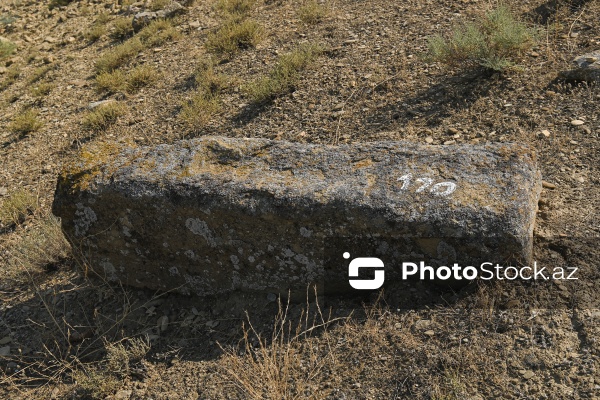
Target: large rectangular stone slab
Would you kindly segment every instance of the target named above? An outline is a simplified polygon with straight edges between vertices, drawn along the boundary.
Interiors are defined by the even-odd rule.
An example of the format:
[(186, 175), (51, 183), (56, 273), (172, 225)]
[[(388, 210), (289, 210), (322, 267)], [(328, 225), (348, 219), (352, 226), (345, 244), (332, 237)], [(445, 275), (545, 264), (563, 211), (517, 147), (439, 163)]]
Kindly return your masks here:
[[(492, 239), (474, 249), (473, 259), (491, 256), (497, 260), (531, 261), (533, 229), (541, 181), (534, 154), (528, 148), (515, 144), (432, 146), (403, 142), (379, 142), (334, 146), (312, 145), (269, 140), (206, 137), (157, 147), (125, 148), (109, 145), (82, 154), (81, 162), (68, 168), (59, 179), (52, 211), (62, 219), (63, 228), (74, 248), (79, 249), (87, 264), (109, 279), (140, 287), (208, 295), (240, 290), (273, 292), (304, 291), (307, 283), (323, 280), (323, 250), (330, 238), (368, 236), (372, 237), (471, 238)], [(427, 248), (433, 241), (419, 239)]]

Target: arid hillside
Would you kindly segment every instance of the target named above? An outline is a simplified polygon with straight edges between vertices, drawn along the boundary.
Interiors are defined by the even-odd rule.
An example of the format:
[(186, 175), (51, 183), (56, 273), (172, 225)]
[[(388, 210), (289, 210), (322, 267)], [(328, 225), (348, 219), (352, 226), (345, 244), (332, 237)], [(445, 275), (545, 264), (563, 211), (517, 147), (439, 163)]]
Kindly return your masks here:
[[(123, 0), (0, 0), (0, 375), (0, 397), (10, 399), (219, 399), (223, 398), (428, 399), (600, 399), (600, 308), (597, 303), (600, 224), (600, 86), (563, 73), (574, 68), (573, 58), (600, 50), (600, 2), (596, 0), (505, 1), (457, 0), (392, 1), (378, 0), (158, 0), (134, 2)], [(109, 285), (93, 274), (90, 267), (74, 256), (50, 210), (59, 173), (85, 154), (105, 155), (106, 148), (155, 145), (208, 135), (264, 138), (328, 145), (365, 141), (404, 140), (452, 149), (452, 145), (518, 141), (535, 149), (544, 182), (534, 235), (535, 258), (539, 263), (579, 265), (586, 278), (573, 283), (541, 285), (513, 284), (472, 285), (460, 293), (447, 293), (447, 303), (420, 309), (397, 308), (389, 293), (367, 299), (341, 299), (330, 309), (310, 298), (301, 303), (242, 294), (225, 299), (203, 299)], [(418, 285), (414, 291), (440, 290)]]

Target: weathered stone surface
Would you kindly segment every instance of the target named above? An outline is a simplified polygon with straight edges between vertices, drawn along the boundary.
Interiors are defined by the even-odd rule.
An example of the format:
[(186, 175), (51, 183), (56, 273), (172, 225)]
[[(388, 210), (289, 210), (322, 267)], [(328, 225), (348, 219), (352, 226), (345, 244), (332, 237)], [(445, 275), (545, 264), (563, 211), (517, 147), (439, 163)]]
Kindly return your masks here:
[(74, 248), (80, 249), (88, 265), (111, 280), (120, 280), (129, 285), (204, 295), (243, 290), (271, 293), (305, 289), (307, 283), (322, 280), (324, 243), (330, 238), (369, 235), (409, 235), (431, 238), (460, 237), (494, 237), (487, 250), (502, 259), (517, 257), (525, 261), (531, 261), (531, 240), (541, 181), (534, 156), (529, 149), (515, 144), (496, 144), (477, 146), (432, 146), (401, 142), (364, 143), (334, 147), (255, 139), (206, 137), (152, 148), (120, 148), (111, 145), (82, 154), (82, 162), (66, 170), (59, 180), (53, 208)]
[(568, 80), (592, 82), (600, 82), (600, 51), (596, 51), (576, 57), (573, 61), (576, 67), (572, 70), (561, 72), (561, 77)]
[(186, 9), (178, 2), (172, 0), (165, 8), (161, 10), (155, 11), (145, 11), (136, 13), (133, 18), (132, 23), (132, 27), (135, 32), (137, 32), (142, 29), (153, 21), (159, 19), (165, 19), (172, 18), (177, 15), (183, 13)]

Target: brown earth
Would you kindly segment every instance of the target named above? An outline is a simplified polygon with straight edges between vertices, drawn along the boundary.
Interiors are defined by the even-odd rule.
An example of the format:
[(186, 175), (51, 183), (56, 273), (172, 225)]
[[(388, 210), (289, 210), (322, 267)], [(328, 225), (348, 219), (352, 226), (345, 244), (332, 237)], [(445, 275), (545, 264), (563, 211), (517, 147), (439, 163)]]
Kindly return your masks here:
[[(18, 223), (0, 225), (0, 261), (6, 266), (0, 282), (0, 348), (10, 352), (1, 358), (0, 398), (35, 398), (192, 399), (201, 398), (385, 398), (460, 399), (506, 398), (569, 399), (600, 397), (599, 347), (600, 315), (595, 298), (600, 288), (597, 278), (600, 184), (600, 90), (597, 85), (559, 81), (559, 72), (570, 69), (574, 57), (600, 48), (600, 1), (508, 1), (514, 12), (542, 28), (537, 45), (518, 59), (519, 69), (486, 75), (423, 60), (430, 35), (448, 33), (457, 21), (476, 20), (491, 7), (490, 2), (449, 0), (404, 2), (342, 0), (324, 3), (328, 14), (316, 25), (305, 24), (297, 16), (301, 1), (257, 1), (248, 14), (265, 28), (266, 38), (255, 47), (216, 61), (215, 71), (226, 75), (229, 83), (222, 92), (221, 109), (204, 125), (191, 128), (179, 117), (182, 103), (193, 95), (196, 66), (208, 55), (203, 43), (224, 20), (212, 1), (196, 1), (172, 21), (181, 37), (141, 51), (124, 69), (143, 64), (155, 66), (162, 76), (155, 83), (134, 93), (99, 94), (94, 85), (94, 61), (116, 44), (106, 33), (94, 44), (83, 38), (99, 17), (107, 27), (128, 7), (109, 1), (76, 1), (49, 11), (48, 2), (11, 0), (0, 3), (0, 35), (18, 44), (16, 52), (0, 63), (20, 70), (20, 76), (0, 92), (0, 186), (10, 194), (23, 190), (35, 196), (35, 207)], [(37, 263), (21, 249), (46, 222), (61, 166), (77, 159), (80, 148), (116, 140), (138, 145), (166, 143), (203, 135), (270, 138), (325, 144), (395, 139), (450, 146), (455, 143), (520, 142), (534, 147), (546, 185), (542, 195), (535, 234), (535, 257), (541, 265), (579, 265), (586, 278), (571, 285), (490, 284), (447, 296), (447, 304), (412, 310), (398, 309), (393, 294), (380, 299), (337, 299), (331, 312), (311, 301), (290, 305), (287, 315), (278, 314), (277, 300), (241, 295), (224, 299), (204, 299), (121, 288), (104, 284), (68, 255)], [(278, 56), (304, 43), (320, 43), (326, 51), (305, 69), (292, 91), (265, 105), (252, 105), (244, 85), (271, 70)], [(82, 123), (90, 103), (107, 98), (118, 99), (127, 106), (125, 114), (104, 131), (85, 130)], [(28, 108), (37, 111), (44, 127), (28, 134), (13, 133), (8, 125)], [(146, 338), (153, 345), (144, 357), (133, 357), (133, 338)], [(34, 97), (32, 90), (40, 81), (54, 85), (48, 95)], [(47, 252), (47, 241), (27, 248), (36, 255)], [(414, 292), (439, 290), (417, 285)], [(242, 310), (250, 309), (250, 328)], [(36, 83), (32, 77), (49, 67)], [(0, 75), (4, 83), (10, 71)], [(60, 247), (60, 238), (50, 242)]]

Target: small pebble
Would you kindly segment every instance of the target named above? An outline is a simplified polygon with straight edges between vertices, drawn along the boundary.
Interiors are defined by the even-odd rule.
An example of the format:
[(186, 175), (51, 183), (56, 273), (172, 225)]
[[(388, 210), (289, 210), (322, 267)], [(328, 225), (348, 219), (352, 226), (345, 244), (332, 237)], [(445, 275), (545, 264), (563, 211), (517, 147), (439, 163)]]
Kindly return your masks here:
[(550, 137), (551, 134), (549, 130), (542, 130), (541, 133), (546, 137)]
[(571, 125), (575, 126), (579, 126), (585, 124), (585, 122), (581, 120), (576, 119), (574, 120), (570, 121)]
[(429, 136), (430, 137), (426, 137), (425, 139), (425, 142), (429, 144), (433, 143), (434, 139), (433, 138)]
[(546, 181), (542, 181), (542, 185), (544, 188), (551, 189), (555, 189), (556, 187), (556, 185), (552, 183)]

